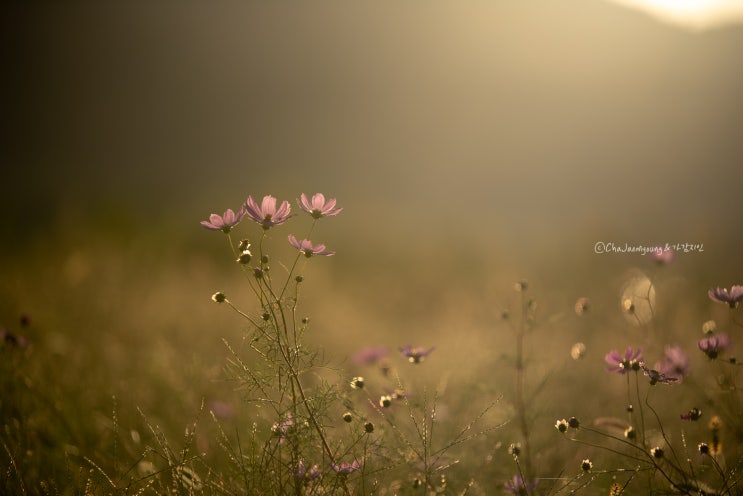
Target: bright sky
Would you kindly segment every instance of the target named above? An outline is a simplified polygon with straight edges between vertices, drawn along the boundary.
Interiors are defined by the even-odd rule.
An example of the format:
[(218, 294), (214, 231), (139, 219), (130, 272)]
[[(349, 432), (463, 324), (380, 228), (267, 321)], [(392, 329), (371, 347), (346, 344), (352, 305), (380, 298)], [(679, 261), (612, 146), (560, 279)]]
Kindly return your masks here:
[(674, 23), (694, 30), (707, 29), (728, 24), (743, 24), (743, 0), (610, 0), (614, 2), (645, 11), (665, 21)]

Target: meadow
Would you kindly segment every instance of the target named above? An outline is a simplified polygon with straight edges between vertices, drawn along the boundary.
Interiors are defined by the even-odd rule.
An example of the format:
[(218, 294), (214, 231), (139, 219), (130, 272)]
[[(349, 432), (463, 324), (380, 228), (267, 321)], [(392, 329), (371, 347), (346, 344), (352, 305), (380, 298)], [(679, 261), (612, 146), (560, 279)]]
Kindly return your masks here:
[[(618, 494), (743, 494), (740, 366), (735, 358), (743, 321), (737, 303), (742, 297), (736, 280), (710, 280), (725, 271), (725, 260), (711, 260), (702, 245), (643, 253), (598, 253), (587, 232), (580, 253), (555, 252), (519, 273), (503, 252), (487, 244), (443, 236), (434, 243), (355, 243), (361, 231), (336, 232), (353, 224), (354, 210), (309, 193), (277, 202), (234, 200), (233, 211), (191, 220), (192, 231), (180, 238), (127, 236), (125, 228), (80, 239), (77, 230), (62, 223), (49, 239), (31, 243), (23, 253), (6, 253), (2, 291), (1, 493), (6, 494)], [(635, 243), (642, 251), (657, 245)]]

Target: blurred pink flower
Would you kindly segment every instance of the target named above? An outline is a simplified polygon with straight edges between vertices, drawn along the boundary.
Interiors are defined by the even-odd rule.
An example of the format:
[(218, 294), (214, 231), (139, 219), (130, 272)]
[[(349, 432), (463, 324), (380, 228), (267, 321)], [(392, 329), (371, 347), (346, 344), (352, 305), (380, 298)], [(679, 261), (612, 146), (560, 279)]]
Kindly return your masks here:
[(315, 245), (313, 246), (310, 240), (304, 239), (301, 242), (297, 240), (294, 235), (289, 235), (288, 238), (289, 243), (296, 248), (301, 252), (308, 258), (313, 255), (330, 256), (334, 255), (336, 252), (325, 250), (326, 246), (322, 244)]
[(512, 479), (504, 483), (505, 492), (513, 495), (524, 496), (531, 494), (535, 489), (538, 483), (537, 478), (531, 481), (527, 481), (520, 475), (514, 475)]
[(671, 263), (675, 258), (675, 251), (669, 247), (670, 248), (664, 249), (659, 247), (658, 249), (650, 252), (651, 258), (659, 265), (667, 265)]
[(343, 462), (339, 464), (335, 463), (330, 464), (331, 468), (337, 473), (342, 475), (346, 475), (351, 473), (361, 468), (361, 464), (358, 459), (354, 459), (353, 463)]
[(608, 371), (617, 373), (624, 374), (631, 370), (635, 370), (636, 371), (640, 369), (639, 361), (642, 359), (642, 350), (639, 348), (635, 350), (628, 346), (623, 356), (616, 350), (612, 350), (605, 356), (605, 360), (609, 366), (607, 368)]
[(722, 288), (711, 289), (707, 292), (711, 300), (721, 303), (727, 303), (732, 308), (736, 308), (741, 301), (743, 301), (743, 286), (739, 285), (733, 285), (730, 289)]
[(353, 356), (354, 362), (358, 365), (365, 365), (363, 366), (373, 365), (385, 359), (388, 355), (387, 348), (380, 346), (376, 346), (374, 347), (366, 347), (362, 349)]
[(400, 353), (411, 363), (417, 364), (423, 361), (435, 348), (431, 348), (427, 350), (422, 347), (414, 347), (410, 345), (408, 345), (399, 348)]
[(244, 207), (241, 207), (236, 214), (232, 209), (228, 209), (222, 217), (217, 214), (211, 214), (208, 221), (201, 221), (200, 224), (204, 227), (210, 230), (219, 230), (225, 233), (230, 232), (231, 228), (238, 224), (246, 213)]
[(725, 334), (713, 334), (713, 335), (706, 337), (698, 342), (698, 348), (702, 351), (711, 359), (716, 359), (720, 353), (730, 346), (730, 338)]
[(655, 364), (655, 369), (664, 375), (681, 379), (689, 375), (689, 356), (680, 346), (667, 346), (664, 351), (664, 356), (662, 360)]
[(307, 194), (302, 193), (298, 203), (301, 209), (311, 214), (312, 217), (316, 219), (327, 216), (332, 216), (337, 215), (343, 209), (336, 207), (336, 199), (333, 198), (326, 201), (324, 195), (321, 193), (317, 193), (313, 196), (311, 202), (306, 195)]
[(249, 196), (244, 206), (246, 213), (251, 219), (260, 224), (266, 229), (283, 223), (290, 218), (290, 206), (287, 201), (283, 201), (279, 207), (276, 206), (277, 200), (275, 197), (268, 195), (263, 197), (260, 208), (253, 198)]

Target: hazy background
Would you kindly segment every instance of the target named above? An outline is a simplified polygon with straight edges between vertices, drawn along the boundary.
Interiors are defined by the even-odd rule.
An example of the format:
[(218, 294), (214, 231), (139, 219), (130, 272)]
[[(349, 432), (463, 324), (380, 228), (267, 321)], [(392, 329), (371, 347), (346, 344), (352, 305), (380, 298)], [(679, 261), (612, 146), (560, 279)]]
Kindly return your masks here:
[[(25, 2), (3, 7), (0, 34), (4, 55), (2, 87), (2, 192), (0, 196), (0, 324), (15, 332), (19, 314), (30, 314), (32, 325), (24, 331), (34, 344), (35, 384), (51, 384), (56, 407), (81, 423), (80, 433), (110, 417), (112, 393), (132, 412), (135, 404), (179, 433), (203, 398), (235, 402), (230, 385), (218, 387), (226, 353), (220, 338), (239, 343), (245, 322), (209, 301), (218, 288), (254, 311), (222, 235), (204, 230), (197, 222), (240, 205), (249, 194), (290, 200), (319, 191), (337, 198), (343, 214), (321, 221), (312, 238), (339, 252), (333, 259), (311, 259), (303, 302), (315, 324), (309, 337), (350, 374), (360, 373), (345, 358), (366, 344), (438, 346), (424, 374), (463, 374), (480, 379), (479, 390), (512, 398), (512, 334), (500, 319), (502, 309), (520, 307), (512, 282), (525, 277), (539, 305), (540, 336), (528, 339), (529, 384), (557, 369), (586, 384), (602, 367), (608, 349), (643, 345), (651, 358), (673, 341), (693, 351), (703, 322), (714, 317), (725, 330), (731, 313), (706, 298), (707, 288), (743, 283), (741, 192), (743, 170), (743, 26), (736, 23), (694, 31), (609, 2), (594, 0), (449, 2)], [(660, 311), (651, 331), (635, 328), (618, 310), (623, 284), (642, 273), (653, 278)], [(659, 268), (640, 255), (597, 255), (592, 251), (597, 240), (621, 244), (704, 243), (704, 253), (680, 254), (670, 267)], [(594, 404), (562, 397), (543, 402), (548, 436), (564, 402), (590, 410)], [(306, 217), (270, 231), (272, 246), (284, 246), (287, 233), (304, 234)], [(571, 311), (577, 296), (591, 297), (596, 320), (581, 320)], [(589, 344), (586, 360), (567, 367), (570, 346), (579, 339)], [(245, 221), (236, 235), (256, 238), (259, 230)]]

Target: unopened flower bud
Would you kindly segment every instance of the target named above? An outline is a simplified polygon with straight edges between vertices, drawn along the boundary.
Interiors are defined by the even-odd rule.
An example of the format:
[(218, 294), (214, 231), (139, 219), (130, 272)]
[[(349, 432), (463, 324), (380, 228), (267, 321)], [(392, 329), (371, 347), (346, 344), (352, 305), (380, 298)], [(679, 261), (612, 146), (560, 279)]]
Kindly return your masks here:
[(224, 293), (222, 292), (217, 292), (212, 295), (212, 299), (214, 302), (221, 303), (225, 301), (226, 301), (226, 297)]
[(303, 276), (299, 275), (298, 274), (295, 278), (295, 280), (298, 284), (299, 283), (303, 282)]
[(345, 422), (350, 423), (352, 420), (352, 414), (349, 412), (345, 412), (342, 417)]
[(271, 316), (270, 313), (266, 312), (265, 311), (262, 315), (262, 319), (265, 321), (266, 321), (270, 320)]
[(250, 244), (248, 240), (246, 239), (244, 239), (240, 241), (238, 247), (238, 251), (242, 252), (248, 250), (250, 246)]
[(579, 420), (575, 417), (571, 417), (568, 421), (569, 428), (570, 427), (574, 429), (578, 429), (580, 425), (580, 424)]
[(255, 278), (258, 279), (262, 279), (264, 274), (264, 270), (258, 267), (255, 267), (253, 270)]
[(366, 433), (372, 433), (374, 430), (374, 426), (372, 422), (366, 422), (364, 425), (364, 429)]
[(236, 261), (241, 264), (245, 265), (249, 263), (252, 257), (250, 251), (246, 249), (246, 250), (241, 251)]

